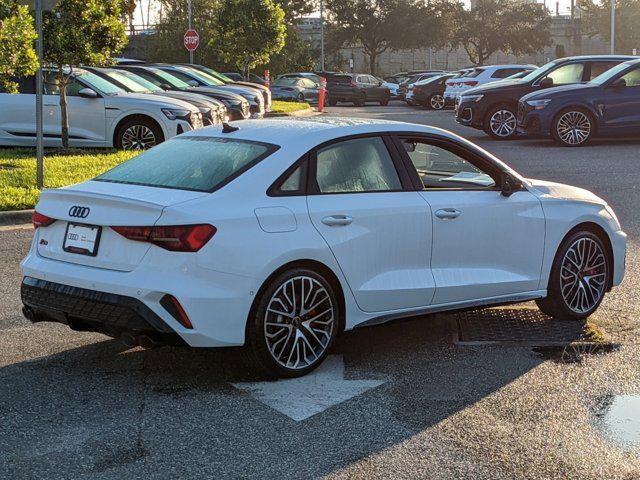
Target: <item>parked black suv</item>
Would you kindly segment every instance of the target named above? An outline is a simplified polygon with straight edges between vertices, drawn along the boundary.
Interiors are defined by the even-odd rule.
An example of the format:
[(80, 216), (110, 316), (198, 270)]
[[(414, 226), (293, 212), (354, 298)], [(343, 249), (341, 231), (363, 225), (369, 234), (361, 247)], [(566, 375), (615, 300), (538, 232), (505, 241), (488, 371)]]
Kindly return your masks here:
[(533, 71), (521, 79), (510, 79), (489, 83), (466, 91), (456, 104), (456, 121), (463, 125), (483, 130), (494, 138), (502, 140), (513, 138), (516, 134), (518, 101), (523, 96), (534, 91), (555, 86), (587, 82), (622, 62), (627, 61), (637, 57), (625, 56), (599, 55), (593, 56), (570, 57), (555, 60)]
[(339, 102), (350, 102), (357, 106), (364, 106), (366, 102), (377, 102), (383, 106), (387, 105), (391, 96), (389, 88), (383, 85), (383, 82), (371, 75), (365, 74), (338, 74), (327, 78), (327, 86), (328, 104), (334, 106)]

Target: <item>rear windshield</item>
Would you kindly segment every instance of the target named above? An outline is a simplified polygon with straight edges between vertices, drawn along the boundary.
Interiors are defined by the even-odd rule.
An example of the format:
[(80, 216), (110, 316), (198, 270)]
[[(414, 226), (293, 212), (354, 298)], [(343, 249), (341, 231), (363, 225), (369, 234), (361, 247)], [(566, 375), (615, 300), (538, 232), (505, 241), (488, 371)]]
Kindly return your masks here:
[(212, 137), (182, 137), (166, 141), (95, 178), (98, 181), (207, 192), (212, 192), (229, 182), (278, 149), (276, 145), (258, 142)]

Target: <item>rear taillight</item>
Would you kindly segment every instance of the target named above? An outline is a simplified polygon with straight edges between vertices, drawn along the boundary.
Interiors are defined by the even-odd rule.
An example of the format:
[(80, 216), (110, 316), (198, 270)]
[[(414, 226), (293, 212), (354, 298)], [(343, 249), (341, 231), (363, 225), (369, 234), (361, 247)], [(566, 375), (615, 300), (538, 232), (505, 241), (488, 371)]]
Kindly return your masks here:
[(476, 86), (478, 83), (478, 81), (465, 81), (461, 84), (468, 86)]
[(197, 252), (213, 237), (217, 230), (214, 226), (206, 224), (201, 224), (197, 225), (159, 226), (150, 227), (146, 226), (139, 227), (133, 226), (112, 226), (111, 228), (124, 237), (130, 240), (148, 242), (170, 251), (187, 252)]
[(32, 216), (32, 220), (34, 229), (41, 227), (45, 227), (54, 223), (56, 219), (49, 217), (38, 212), (34, 210)]

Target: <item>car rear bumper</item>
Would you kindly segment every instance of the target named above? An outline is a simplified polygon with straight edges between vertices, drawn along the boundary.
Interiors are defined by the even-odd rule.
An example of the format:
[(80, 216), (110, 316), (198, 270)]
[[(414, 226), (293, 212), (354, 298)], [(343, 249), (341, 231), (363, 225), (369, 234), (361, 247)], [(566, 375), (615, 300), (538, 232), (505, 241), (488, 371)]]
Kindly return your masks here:
[[(175, 264), (168, 256), (163, 264), (157, 258), (149, 262), (145, 261), (152, 252), (132, 271), (126, 272), (92, 267), (41, 257), (34, 248), (22, 262), (22, 271), (25, 279), (23, 285), (23, 303), (31, 309), (44, 312), (40, 320), (69, 324), (73, 328), (75, 323), (81, 329), (106, 333), (144, 333), (153, 337), (177, 336), (187, 345), (197, 347), (237, 346), (244, 344), (246, 322), (253, 297), (250, 293), (257, 290), (256, 281), (251, 278), (200, 268), (195, 261), (186, 263), (183, 258)], [(168, 295), (177, 299), (193, 327), (187, 328), (163, 306), (163, 299)]]

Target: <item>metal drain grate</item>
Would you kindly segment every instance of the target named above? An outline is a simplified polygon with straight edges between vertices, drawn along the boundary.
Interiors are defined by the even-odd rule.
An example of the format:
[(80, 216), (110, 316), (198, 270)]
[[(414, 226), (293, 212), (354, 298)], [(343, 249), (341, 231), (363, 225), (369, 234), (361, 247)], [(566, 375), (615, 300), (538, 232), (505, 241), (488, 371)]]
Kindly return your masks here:
[(512, 344), (532, 346), (545, 346), (562, 345), (585, 340), (583, 322), (554, 320), (548, 317), (535, 308), (506, 308), (502, 307), (457, 313), (458, 337), (455, 343), (468, 345), (479, 344)]

